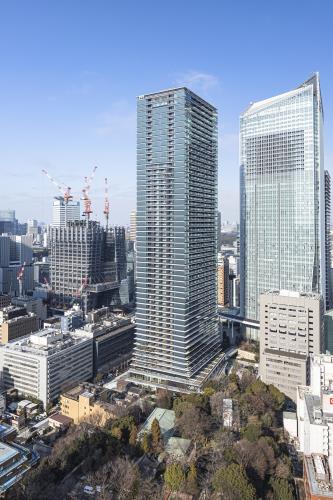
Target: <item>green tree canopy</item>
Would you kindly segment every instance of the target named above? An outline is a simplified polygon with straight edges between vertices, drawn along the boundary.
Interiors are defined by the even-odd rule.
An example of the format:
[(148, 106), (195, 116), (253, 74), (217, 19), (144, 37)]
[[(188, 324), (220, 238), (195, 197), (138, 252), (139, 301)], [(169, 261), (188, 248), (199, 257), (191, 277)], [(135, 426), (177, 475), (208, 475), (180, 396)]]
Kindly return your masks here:
[(272, 478), (270, 482), (273, 492), (273, 499), (276, 500), (293, 500), (294, 498), (293, 490), (289, 482), (285, 479)]
[(141, 446), (143, 453), (148, 454), (146, 453), (150, 453), (151, 449), (151, 435), (145, 432), (141, 440)]
[(181, 491), (184, 485), (185, 481), (185, 474), (181, 464), (176, 462), (168, 465), (167, 466), (164, 474), (164, 478), (165, 484), (168, 489), (172, 491)]
[(256, 497), (254, 488), (250, 483), (244, 469), (240, 464), (233, 463), (225, 467), (218, 469), (213, 478), (213, 487), (215, 491), (221, 494), (223, 498), (227, 498), (229, 500), (254, 500)]
[(242, 431), (242, 437), (246, 439), (251, 442), (257, 442), (261, 436), (262, 435), (262, 431), (260, 423), (255, 424), (253, 423), (249, 423)]

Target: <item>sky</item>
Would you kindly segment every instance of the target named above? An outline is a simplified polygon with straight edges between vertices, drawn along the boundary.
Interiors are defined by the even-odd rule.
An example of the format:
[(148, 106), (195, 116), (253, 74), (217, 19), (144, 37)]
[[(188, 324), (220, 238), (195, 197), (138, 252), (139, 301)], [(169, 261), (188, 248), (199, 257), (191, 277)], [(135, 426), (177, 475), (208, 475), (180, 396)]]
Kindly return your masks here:
[(136, 206), (136, 96), (184, 84), (215, 105), (219, 112), (219, 205), (223, 220), (236, 221), (239, 217), (239, 172), (238, 149), (239, 116), (251, 101), (261, 100), (295, 88), (316, 71), (320, 71), (325, 117), (325, 168), (332, 172), (333, 156), (333, 2), (329, 0), (278, 0), (274, 1), (250, 0), (170, 0), (163, 2), (156, 0), (106, 0), (0, 0), (0, 209), (14, 208), (20, 221), (32, 218), (47, 222), (51, 221), (52, 199), (59, 192), (40, 171), (46, 168), (57, 180), (71, 186), (78, 199), (84, 183), (84, 176), (89, 175), (94, 165), (98, 166), (91, 190), (94, 218), (102, 219), (105, 176), (109, 178), (110, 223), (128, 225), (130, 210)]

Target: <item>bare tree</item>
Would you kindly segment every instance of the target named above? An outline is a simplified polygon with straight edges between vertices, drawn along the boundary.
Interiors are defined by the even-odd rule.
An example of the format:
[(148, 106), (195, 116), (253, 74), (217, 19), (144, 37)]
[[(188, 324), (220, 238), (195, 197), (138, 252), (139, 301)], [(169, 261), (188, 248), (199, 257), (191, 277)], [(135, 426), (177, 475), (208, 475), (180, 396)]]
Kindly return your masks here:
[(177, 423), (183, 437), (190, 439), (193, 439), (195, 443), (202, 442), (206, 440), (208, 433), (211, 427), (212, 422), (210, 416), (208, 415), (202, 410), (191, 405), (185, 409), (182, 415), (179, 419)]

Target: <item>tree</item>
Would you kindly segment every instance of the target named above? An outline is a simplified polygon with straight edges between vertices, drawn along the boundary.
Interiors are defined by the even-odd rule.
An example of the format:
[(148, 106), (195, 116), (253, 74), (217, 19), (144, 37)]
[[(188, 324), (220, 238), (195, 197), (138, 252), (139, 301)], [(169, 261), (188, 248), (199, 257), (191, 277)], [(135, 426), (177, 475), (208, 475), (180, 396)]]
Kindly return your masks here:
[(225, 500), (255, 500), (255, 490), (251, 484), (250, 484), (246, 474), (244, 468), (238, 464), (233, 463), (224, 468), (220, 468), (215, 474), (213, 480), (213, 487), (216, 492), (220, 493)]
[(193, 439), (195, 443), (201, 441), (202, 443), (206, 439), (212, 424), (211, 418), (202, 410), (193, 406), (191, 406), (184, 411), (182, 415), (178, 420), (177, 424), (181, 432), (182, 437)]
[(144, 433), (140, 443), (141, 445), (142, 450), (144, 454), (150, 453), (151, 449), (151, 438), (150, 434), (146, 433)]
[(273, 499), (276, 500), (292, 500), (294, 499), (294, 495), (293, 490), (290, 484), (286, 479), (282, 479), (272, 478), (270, 481), (270, 486), (272, 487), (273, 495)]
[(242, 437), (246, 439), (251, 442), (257, 442), (261, 436), (262, 434), (262, 430), (260, 424), (248, 424), (242, 431)]
[(190, 494), (194, 495), (198, 493), (197, 472), (196, 466), (194, 462), (193, 461), (190, 465), (187, 475), (186, 482), (186, 492)]
[(151, 425), (151, 429), (152, 445), (155, 452), (158, 453), (162, 451), (163, 447), (163, 440), (161, 431), (160, 426), (156, 418), (154, 418)]
[(278, 458), (278, 459), (275, 472), (276, 477), (280, 479), (289, 479), (292, 477), (291, 470), (291, 462), (289, 457), (284, 456), (280, 458)]
[(98, 372), (95, 377), (94, 382), (97, 383), (101, 382), (103, 379), (103, 374), (100, 372)]
[(173, 400), (171, 392), (165, 389), (161, 389), (157, 391), (156, 398), (156, 403), (157, 407), (165, 409), (171, 409), (172, 407), (172, 400)]
[(285, 403), (286, 398), (284, 394), (277, 388), (273, 385), (269, 385), (268, 388), (268, 390), (271, 395), (274, 399), (275, 403), (275, 409), (277, 410), (281, 410), (283, 407)]
[(252, 482), (256, 488), (259, 497), (264, 497), (265, 489), (267, 484), (265, 480), (275, 472), (276, 462), (274, 450), (265, 438), (261, 437), (258, 442), (251, 442), (246, 439), (243, 439), (237, 442), (234, 447), (238, 456), (238, 461), (245, 470), (249, 478), (251, 478)]
[(117, 457), (114, 461), (109, 464), (109, 484), (118, 500), (131, 500), (135, 498), (139, 489), (140, 479), (140, 475), (137, 466), (132, 463), (128, 458)]
[(130, 432), (129, 440), (129, 444), (134, 447), (136, 446), (137, 442), (137, 435), (138, 437), (137, 429), (136, 425), (133, 425)]
[(224, 396), (225, 396), (223, 392), (216, 392), (210, 396), (210, 400), (211, 412), (212, 415), (220, 420), (222, 420), (223, 414), (223, 402)]
[(210, 397), (216, 392), (214, 388), (212, 387), (205, 387), (203, 391), (203, 394), (208, 397)]
[(175, 462), (170, 464), (166, 466), (166, 469), (164, 474), (164, 478), (165, 484), (168, 489), (172, 491), (181, 491), (184, 485), (185, 481), (185, 474), (182, 467), (179, 463)]
[(111, 435), (120, 441), (122, 438), (122, 431), (120, 427), (116, 427), (116, 426), (111, 429)]

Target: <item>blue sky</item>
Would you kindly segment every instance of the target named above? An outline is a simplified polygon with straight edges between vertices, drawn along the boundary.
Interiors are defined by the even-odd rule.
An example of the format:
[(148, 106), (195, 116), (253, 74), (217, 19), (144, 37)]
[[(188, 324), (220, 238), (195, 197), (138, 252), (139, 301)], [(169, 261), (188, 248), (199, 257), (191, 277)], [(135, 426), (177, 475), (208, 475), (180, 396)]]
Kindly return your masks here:
[(40, 170), (44, 168), (79, 193), (84, 178), (95, 164), (99, 166), (91, 192), (96, 218), (102, 214), (104, 176), (110, 179), (111, 222), (121, 224), (128, 224), (130, 211), (135, 205), (136, 174), (135, 157), (136, 144), (135, 129), (136, 95), (185, 84), (218, 107), (220, 127), (219, 182), (219, 201), (223, 220), (238, 220), (238, 139), (239, 115), (251, 101), (259, 100), (294, 88), (315, 71), (320, 71), (325, 114), (325, 167), (331, 170), (333, 161), (333, 48), (332, 32), (333, 2), (326, 0), (261, 1), (185, 0), (153, 1), (55, 0), (2, 0), (0, 8), (0, 208), (15, 208), (20, 220), (31, 217), (50, 222), (52, 197), (56, 192)]

